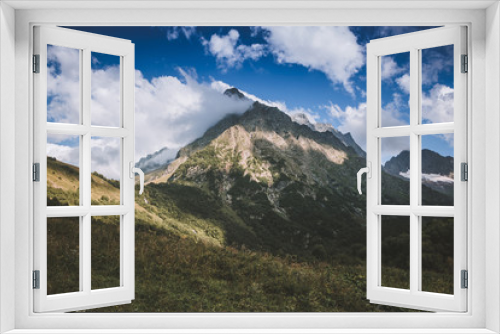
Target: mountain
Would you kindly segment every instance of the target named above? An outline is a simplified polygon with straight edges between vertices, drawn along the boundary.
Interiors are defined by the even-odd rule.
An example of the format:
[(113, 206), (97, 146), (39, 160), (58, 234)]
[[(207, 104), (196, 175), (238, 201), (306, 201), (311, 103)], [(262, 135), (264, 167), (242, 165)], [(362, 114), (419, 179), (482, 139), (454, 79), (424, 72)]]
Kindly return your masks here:
[(247, 97), (241, 92), (236, 88), (233, 87), (226, 90), (225, 90), (223, 94), (232, 98), (242, 100), (251, 100)]
[[(229, 115), (207, 130), (205, 134), (180, 150), (176, 159), (165, 168), (159, 169), (146, 175), (147, 184), (153, 197), (173, 200), (197, 217), (204, 217), (210, 228), (206, 227), (219, 243), (279, 254), (289, 254), (304, 259), (339, 259), (350, 254), (361, 261), (364, 257), (365, 241), (365, 199), (356, 192), (356, 172), (365, 165), (365, 159), (351, 146), (344, 143), (334, 131), (317, 131), (309, 126), (301, 125), (279, 109), (255, 101), (250, 109), (240, 115)], [(404, 179), (387, 174), (385, 180), (390, 180), (392, 192), (387, 194), (395, 204), (405, 201), (401, 194), (409, 182)], [(237, 96), (237, 90), (226, 93)]]
[(350, 133), (343, 133), (334, 128), (331, 124), (325, 123), (310, 123), (309, 119), (305, 113), (298, 112), (291, 115), (292, 120), (298, 124), (305, 125), (309, 127), (313, 130), (320, 132), (324, 132), (328, 131), (332, 133), (347, 146), (352, 147), (358, 155), (362, 157), (366, 157), (366, 152), (355, 142)]
[[(425, 149), (422, 152), (422, 183), (428, 187), (444, 194), (451, 195), (453, 194), (454, 166), (454, 160), (452, 156), (445, 157), (431, 150)], [(383, 167), (387, 173), (397, 177), (408, 179), (408, 172), (410, 168), (410, 153), (408, 150), (404, 150), (394, 157), (387, 161)]]
[[(51, 157), (47, 157), (47, 205), (52, 206), (57, 206), (80, 205), (79, 200), (79, 181), (80, 177), (79, 168), (75, 166), (59, 161), (55, 158)], [(91, 176), (91, 200), (92, 204), (116, 205), (120, 203), (120, 194), (119, 181), (109, 179), (94, 171)]]
[[(136, 185), (135, 220), (136, 298), (131, 304), (96, 310), (103, 312), (234, 312), (305, 312), (404, 311), (370, 303), (365, 299), (366, 219), (366, 201), (356, 190), (356, 172), (365, 165), (365, 159), (329, 131), (319, 132), (297, 123), (280, 110), (256, 102), (243, 114), (229, 115), (207, 130), (205, 134), (180, 150), (174, 161), (146, 174), (147, 183), (143, 195), (138, 195)], [(66, 254), (73, 255), (71, 263), (79, 263), (71, 250), (78, 246), (78, 231), (62, 219), (58, 222), (51, 221), (49, 232), (48, 262), (53, 264), (50, 286), (60, 289), (78, 286), (78, 274), (70, 276), (58, 274), (66, 272)], [(78, 205), (80, 169), (48, 157), (48, 184), (47, 199), (50, 205)], [(92, 217), (92, 252), (101, 256), (93, 257), (93, 265), (103, 270), (92, 278), (100, 284), (109, 284), (109, 259), (115, 258), (120, 244), (110, 216)], [(383, 260), (394, 286), (407, 284), (408, 235), (398, 227), (405, 224), (394, 224), (396, 228), (384, 227), (383, 251), (396, 256)], [(439, 288), (448, 289), (453, 286), (453, 276), (449, 281), (441, 272), (453, 264), (448, 254), (442, 254), (443, 226), (437, 221), (428, 237), (423, 256), (432, 258), (434, 265), (430, 281)], [(119, 183), (94, 172), (92, 176), (92, 205), (116, 204), (120, 195)], [(383, 180), (391, 184), (385, 196), (393, 203), (400, 204), (408, 199), (407, 180), (383, 172)], [(437, 198), (446, 196), (426, 187), (428, 192)], [(436, 260), (431, 257), (437, 253), (442, 256)]]
[[(225, 242), (278, 253), (285, 253), (308, 257), (332, 256), (342, 248), (355, 248), (355, 253), (364, 249), (364, 199), (356, 193), (355, 177), (357, 170), (365, 164), (352, 147), (347, 146), (331, 132), (318, 132), (294, 122), (286, 113), (255, 101), (251, 108), (242, 115), (229, 115), (207, 131), (203, 136), (180, 150), (177, 159), (170, 163), (168, 167), (145, 176), (152, 188), (166, 194), (172, 191), (197, 193), (197, 203), (203, 201), (222, 204), (221, 210), (231, 216), (231, 220), (223, 219), (214, 224), (225, 231)], [(191, 203), (191, 208), (195, 209), (198, 204)]]
[(147, 173), (162, 167), (164, 167), (174, 160), (178, 151), (179, 150), (170, 149), (165, 147), (160, 150), (146, 156), (142, 158), (136, 163), (136, 167), (142, 169), (144, 173)]
[[(319, 132), (324, 132), (328, 131), (333, 133), (344, 145), (352, 147), (358, 155), (362, 157), (366, 157), (366, 152), (355, 142), (350, 133), (343, 133), (334, 128), (331, 124), (325, 123), (311, 123), (308, 117), (305, 113), (297, 112), (289, 115), (293, 121), (301, 125), (307, 126), (313, 130)], [(257, 101), (254, 99), (252, 99), (244, 94), (236, 88), (233, 87), (224, 91), (224, 95), (237, 99), (249, 100), (261, 103), (265, 105), (265, 103), (261, 101)]]

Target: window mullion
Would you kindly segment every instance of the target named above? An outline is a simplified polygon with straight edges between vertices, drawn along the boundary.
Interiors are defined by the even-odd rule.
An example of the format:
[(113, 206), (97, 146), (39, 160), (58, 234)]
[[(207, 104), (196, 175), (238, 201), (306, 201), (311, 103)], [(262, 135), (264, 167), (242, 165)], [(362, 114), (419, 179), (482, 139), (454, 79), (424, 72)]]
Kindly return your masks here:
[(419, 137), (414, 131), (418, 124), (419, 108), (419, 101), (420, 97), (419, 90), (419, 53), (418, 49), (410, 49), (410, 126), (412, 130), (410, 134), (410, 206), (412, 210), (410, 217), (410, 291), (415, 294), (419, 289), (420, 267), (420, 256), (419, 251), (420, 247), (419, 228), (419, 222), (420, 218), (412, 211), (419, 205), (419, 186), (420, 182), (419, 159), (420, 152)]
[[(81, 251), (82, 255), (82, 267), (83, 291), (87, 293), (91, 292), (91, 217), (90, 213), (91, 199), (91, 133), (88, 131), (83, 135), (81, 155), (81, 168), (80, 170), (82, 183), (81, 186), (81, 199), (84, 207), (88, 210), (82, 219), (83, 227)], [(82, 122), (83, 126), (89, 129), (91, 124), (90, 115), (91, 93), (91, 52), (89, 48), (84, 48), (82, 58), (82, 78), (81, 82), (82, 98)]]

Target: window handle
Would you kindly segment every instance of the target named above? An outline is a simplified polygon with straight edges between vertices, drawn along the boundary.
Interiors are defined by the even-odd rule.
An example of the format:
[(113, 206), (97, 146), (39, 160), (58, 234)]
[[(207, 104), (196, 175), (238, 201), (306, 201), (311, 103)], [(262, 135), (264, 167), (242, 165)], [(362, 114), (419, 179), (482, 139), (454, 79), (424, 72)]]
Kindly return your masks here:
[(357, 187), (359, 194), (362, 194), (361, 185), (362, 174), (366, 173), (367, 174), (367, 178), (371, 178), (371, 162), (367, 162), (367, 167), (363, 168), (360, 169), (357, 173)]
[(139, 174), (140, 182), (140, 186), (139, 195), (143, 194), (144, 188), (144, 173), (140, 168), (136, 168), (135, 169), (133, 161), (132, 163), (131, 161), (129, 166), (130, 168), (130, 178), (134, 178), (134, 177), (136, 173)]

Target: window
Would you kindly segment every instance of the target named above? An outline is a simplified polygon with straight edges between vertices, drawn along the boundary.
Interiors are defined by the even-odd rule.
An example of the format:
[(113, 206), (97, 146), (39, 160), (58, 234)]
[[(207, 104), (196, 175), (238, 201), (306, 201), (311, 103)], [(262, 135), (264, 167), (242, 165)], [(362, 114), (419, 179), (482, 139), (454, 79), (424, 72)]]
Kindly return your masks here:
[[(35, 65), (35, 138), (34, 158), (38, 182), (34, 186), (35, 224), (35, 245), (34, 272), (39, 288), (34, 290), (34, 312), (68, 311), (130, 302), (134, 297), (134, 116), (133, 97), (134, 71), (134, 45), (128, 41), (73, 31), (61, 28), (35, 27), (35, 54), (39, 57)], [(116, 75), (106, 88), (110, 97), (106, 106), (96, 104), (94, 95), (103, 93), (92, 85), (100, 71), (90, 71), (95, 66), (99, 66), (107, 56), (118, 65)], [(63, 162), (51, 157), (51, 151), (66, 149)], [(105, 205), (98, 206), (96, 199), (106, 198)], [(70, 182), (67, 188), (73, 191), (63, 192), (63, 182)], [(71, 100), (61, 103), (64, 95), (72, 96)], [(96, 250), (111, 249), (107, 254), (99, 254)], [(106, 263), (96, 266), (101, 262), (96, 260), (105, 256)], [(106, 186), (106, 182), (118, 184), (114, 188)], [(62, 64), (61, 57), (66, 57), (71, 60)], [(107, 243), (105, 248), (98, 243)]]
[[(446, 27), (371, 41), (367, 48), (368, 128), (367, 163), (372, 168), (368, 183), (367, 211), (368, 261), (367, 295), (372, 302), (394, 305), (410, 305), (416, 308), (437, 310), (466, 311), (466, 291), (461, 284), (462, 270), (467, 270), (466, 253), (466, 182), (460, 181), (461, 163), (467, 163), (466, 136), (466, 74), (460, 63), (466, 54), (465, 27)], [(406, 116), (403, 120), (394, 120), (390, 110), (380, 101), (384, 99), (384, 63), (387, 57), (406, 56), (409, 60), (409, 72), (406, 85), (401, 85), (409, 94), (409, 99), (399, 107)], [(425, 239), (431, 229), (440, 229), (442, 247), (441, 252), (453, 265), (450, 276), (453, 281), (453, 290), (447, 291), (428, 285), (427, 269), (430, 265), (422, 255), (430, 245)], [(401, 251), (408, 266), (406, 283), (395, 285), (391, 280), (391, 273), (384, 270), (384, 266), (402, 255), (384, 252), (388, 239), (385, 235), (393, 233), (401, 238), (409, 236), (402, 241)], [(445, 168), (447, 162), (449, 166), (444, 174), (449, 175), (448, 179), (442, 179), (440, 187), (450, 188), (445, 191), (433, 192), (426, 180), (437, 176), (436, 168)], [(441, 63), (439, 68), (428, 60), (435, 48), (445, 48), (449, 59)], [(391, 173), (388, 166), (391, 162), (401, 168), (395, 172), (405, 181), (399, 183), (385, 181), (386, 173)], [(449, 76), (440, 79), (449, 81), (452, 89), (439, 83), (430, 86), (437, 71), (446, 71), (448, 66)], [(449, 149), (448, 161), (437, 155), (431, 157), (431, 146), (435, 151), (439, 147)], [(406, 149), (388, 162), (391, 147), (402, 145)], [(401, 200), (397, 202), (387, 202), (387, 193), (399, 192)], [(428, 95), (437, 94), (432, 90), (441, 90), (434, 99)], [(448, 88), (446, 92), (441, 89)]]
[[(240, 328), (244, 327), (289, 328), (349, 328), (362, 326), (366, 328), (420, 328), (422, 332), (426, 332), (425, 328), (470, 328), (469, 332), (485, 332), (484, 327), (496, 331), (497, 303), (494, 290), (498, 283), (496, 254), (498, 242), (497, 230), (491, 220), (497, 196), (495, 176), (485, 183), (484, 162), (495, 162), (497, 140), (485, 140), (485, 129), (494, 130), (496, 123), (485, 120), (495, 121), (497, 76), (498, 56), (492, 51), (498, 44), (494, 28), (484, 31), (484, 22), (489, 27), (498, 27), (496, 3), (486, 10), (491, 3), (452, 3), (436, 2), (432, 4), (447, 9), (425, 8), (429, 3), (398, 4), (406, 9), (390, 10), (378, 9), (375, 16), (373, 9), (345, 10), (323, 4), (321, 10), (313, 9), (316, 4), (302, 4), (306, 9), (290, 9), (242, 10), (234, 4), (227, 4), (230, 8), (216, 11), (208, 9), (180, 10), (174, 8), (142, 11), (118, 9), (106, 11), (101, 9), (89, 10), (37, 10), (43, 5), (39, 2), (28, 10), (18, 9), (15, 24), (10, 25), (16, 36), (16, 151), (16, 211), (15, 230), (16, 246), (5, 242), (5, 238), (14, 238), (14, 233), (2, 236), (2, 246), (7, 245), (9, 254), (2, 250), (2, 266), (6, 265), (13, 270), (3, 271), (2, 277), (11, 274), (14, 278), (14, 259), (9, 263), (9, 257), (15, 256), (16, 297), (6, 300), (16, 304), (15, 322), (10, 328), (73, 328), (163, 328)], [(255, 24), (265, 24), (271, 21), (281, 24), (293, 22), (299, 24), (326, 22), (330, 23), (361, 22), (371, 24), (389, 24), (394, 23), (439, 25), (466, 22), (470, 28), (468, 46), (471, 72), (477, 70), (476, 74), (468, 76), (469, 88), (468, 104), (475, 121), (468, 123), (469, 143), (471, 156), (470, 179), (468, 192), (474, 194), (468, 216), (472, 218), (468, 233), (470, 256), (468, 260), (470, 275), (468, 294), (468, 310), (466, 314), (460, 314), (368, 315), (347, 316), (343, 315), (287, 315), (263, 316), (258, 314), (229, 316), (218, 314), (201, 316), (185, 315), (156, 316), (146, 315), (89, 315), (31, 314), (31, 271), (33, 267), (30, 258), (33, 251), (30, 240), (32, 222), (31, 203), (31, 183), (26, 175), (31, 175), (30, 130), (31, 101), (30, 94), (31, 85), (28, 65), (31, 61), (30, 23), (53, 24), (58, 21), (62, 24), (143, 24), (149, 25), (158, 22), (190, 25), (197, 23), (216, 24), (237, 22)], [(487, 202), (493, 204), (484, 210), (485, 188), (488, 192)], [(3, 95), (2, 101), (14, 101), (13, 97)], [(496, 164), (492, 163), (486, 170), (495, 172)], [(6, 39), (2, 39), (2, 52), (8, 52), (5, 48)], [(8, 145), (2, 141), (2, 157)], [(484, 153), (484, 142), (489, 149), (487, 158)], [(491, 293), (485, 294), (485, 287), (493, 289)], [(13, 7), (22, 8), (14, 2), (9, 2)], [(2, 315), (12, 315), (2, 308)], [(5, 65), (6, 58), (2, 56), (1, 61)], [(6, 84), (0, 87), (4, 94)], [(60, 6), (73, 6), (67, 2)], [(485, 63), (489, 70), (484, 73)], [(9, 6), (3, 3), (2, 10)], [(7, 161), (2, 159), (2, 168)], [(14, 119), (9, 123), (14, 127)], [(493, 312), (487, 313), (485, 307)]]
[[(364, 45), (357, 44), (350, 53), (352, 61), (331, 49), (308, 44), (309, 40), (331, 40), (344, 47), (350, 41), (336, 36), (343, 34), (352, 37), (400, 34), (391, 27), (279, 27), (191, 27), (189, 35), (180, 40), (170, 35), (186, 27), (82, 27), (91, 31), (118, 37), (141, 36), (149, 40), (158, 38), (154, 48), (149, 48), (140, 37), (133, 37), (138, 50), (160, 53), (165, 66), (180, 60), (165, 55), (157, 44), (162, 43), (167, 50), (178, 47), (177, 58), (190, 54), (189, 66), (198, 71), (208, 70), (192, 58), (198, 57), (216, 67), (215, 58), (206, 52), (205, 41), (255, 33), (249, 38), (263, 50), (280, 47), (264, 41), (285, 35), (320, 57), (307, 56), (305, 61), (318, 62), (328, 56), (330, 64), (338, 61), (353, 67), (354, 71), (328, 70), (317, 79), (309, 72), (287, 68), (288, 76), (302, 78), (295, 84), (284, 82), (283, 104), (289, 101), (289, 92), (299, 89), (314, 103), (303, 106), (318, 115), (315, 123), (303, 123), (308, 114), (287, 111), (281, 107), (270, 109), (269, 103), (252, 97), (264, 91), (275, 101), (277, 92), (265, 79), (280, 80), (271, 73), (284, 71), (278, 59), (267, 66), (256, 55), (253, 63), (265, 67), (269, 76), (255, 79), (258, 87), (252, 86), (246, 78), (233, 78), (227, 83), (213, 81), (202, 90), (192, 83), (196, 79), (179, 70), (185, 85), (171, 74), (163, 81), (165, 70), (160, 68), (149, 81), (142, 74), (144, 63), (159, 63), (155, 56), (137, 58), (136, 111), (141, 126), (136, 131), (138, 151), (150, 154), (139, 161), (156, 162), (155, 167), (146, 169), (148, 183), (145, 197), (138, 197), (135, 206), (140, 211), (135, 222), (137, 271), (134, 278), (139, 298), (130, 305), (94, 310), (98, 312), (208, 312), (241, 312), (258, 310), (262, 312), (339, 312), (402, 311), (370, 304), (362, 286), (366, 286), (364, 198), (357, 196), (349, 181), (354, 171), (365, 163), (365, 132), (354, 127), (353, 138), (334, 129), (335, 119), (347, 132), (354, 117), (335, 118), (333, 109), (317, 107), (313, 104), (329, 104), (348, 110), (343, 99), (355, 99), (354, 105), (363, 105), (367, 94), (353, 92), (352, 86), (365, 87), (367, 76), (356, 76), (364, 67)], [(100, 296), (120, 287), (120, 216), (113, 212), (108, 216), (94, 213), (90, 218), (90, 236), (84, 235), (87, 216), (83, 216), (82, 240), (91, 241), (78, 247), (78, 219), (59, 217), (62, 207), (80, 208), (86, 201), (85, 158), (85, 133), (82, 148), (83, 166), (79, 168), (79, 136), (49, 134), (47, 148), (47, 201), (49, 205), (47, 225), (47, 269), (41, 272), (50, 297), (56, 305), (64, 298), (75, 298), (75, 294)], [(95, 135), (104, 123), (110, 132), (120, 124), (120, 58), (91, 51), (90, 115), (83, 114), (83, 119), (91, 119), (90, 147), (91, 173), (90, 202), (92, 211), (120, 203), (120, 139)], [(80, 86), (79, 57), (78, 51), (64, 46), (47, 45), (47, 72), (38, 74), (47, 85), (47, 117), (49, 133), (79, 119)], [(435, 91), (453, 92), (453, 52), (433, 48), (431, 56), (423, 57), (425, 120), (453, 120), (453, 99), (446, 95), (430, 101)], [(422, 237), (444, 244), (433, 251), (423, 247), (420, 257), (434, 264), (425, 273), (425, 287), (434, 292), (453, 291), (453, 270), (446, 272), (453, 263), (453, 224), (438, 222), (424, 229)], [(409, 122), (407, 106), (398, 100), (413, 96), (405, 83), (412, 69), (407, 59), (381, 58), (381, 80), (384, 89), (403, 88), (405, 95), (393, 93), (382, 106), (381, 123)], [(446, 202), (453, 204), (453, 158), (441, 155), (432, 147), (424, 151), (424, 174), (443, 181), (422, 183), (422, 193), (439, 204)], [(383, 253), (382, 284), (394, 288), (409, 285), (408, 270), (402, 260), (390, 259), (407, 253), (399, 240), (409, 234), (384, 221), (382, 242)], [(400, 174), (409, 172), (409, 163), (398, 175), (388, 164), (399, 165), (391, 159), (384, 168), (382, 201), (399, 202), (398, 187), (409, 188), (410, 181), (401, 181)], [(407, 32), (429, 29), (425, 27), (404, 27), (407, 33), (388, 39), (401, 41), (420, 35)], [(316, 87), (325, 87), (329, 93), (326, 101), (301, 81), (307, 81)], [(78, 282), (78, 249), (92, 256), (82, 259), (83, 282)], [(153, 154), (152, 147), (169, 146), (173, 153), (164, 157)], [(239, 92), (236, 88), (218, 90), (212, 88), (214, 84), (235, 87), (246, 85), (248, 90)], [(201, 102), (193, 107), (185, 106), (186, 101), (193, 101), (190, 89)], [(400, 300), (396, 305), (414, 308), (422, 305)], [(398, 138), (382, 138), (384, 150), (398, 145), (383, 141)], [(327, 77), (348, 76), (342, 85)], [(443, 169), (441, 160), (451, 160), (447, 170)], [(212, 80), (219, 80), (220, 72), (215, 68)], [(240, 69), (230, 71), (225, 67), (223, 73), (239, 74)], [(83, 185), (79, 188), (78, 174), (83, 172)], [(218, 115), (209, 101), (217, 101)], [(91, 292), (84, 290), (89, 277)], [(52, 29), (72, 35), (71, 30)], [(159, 272), (167, 272), (162, 278), (154, 275)], [(191, 41), (193, 34), (202, 42)], [(218, 68), (222, 61), (216, 52)], [(76, 192), (82, 188), (82, 201)], [(317, 163), (307, 166), (311, 158)], [(368, 256), (378, 252), (369, 249)], [(299, 98), (295, 103), (308, 103)], [(219, 132), (209, 139), (214, 129)]]

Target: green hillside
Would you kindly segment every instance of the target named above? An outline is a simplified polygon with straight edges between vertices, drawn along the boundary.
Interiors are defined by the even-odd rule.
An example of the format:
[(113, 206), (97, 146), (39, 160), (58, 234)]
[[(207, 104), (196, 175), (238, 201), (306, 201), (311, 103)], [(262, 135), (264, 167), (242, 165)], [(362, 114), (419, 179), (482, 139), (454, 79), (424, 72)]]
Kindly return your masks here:
[[(131, 304), (95, 310), (91, 312), (283, 312), (288, 311), (315, 312), (408, 311), (370, 304), (365, 298), (365, 279), (364, 248), (354, 255), (344, 254), (341, 260), (324, 259), (327, 250), (316, 250), (305, 260), (295, 255), (281, 254), (256, 250), (235, 241), (247, 236), (248, 230), (231, 209), (217, 202), (216, 198), (196, 187), (173, 184), (148, 184), (142, 196), (137, 195), (136, 226), (136, 298)], [(65, 227), (64, 218), (51, 223), (52, 242), (48, 250), (49, 276), (49, 293), (71, 292), (78, 288), (78, 257), (74, 250), (78, 248), (77, 238), (71, 235), (76, 230)], [(99, 221), (100, 225), (92, 230), (92, 239), (104, 240), (101, 249), (93, 250), (98, 256), (92, 268), (106, 268), (115, 257), (119, 242), (105, 226), (110, 222)], [(92, 273), (93, 286), (113, 286), (116, 275), (101, 269)], [(440, 275), (435, 273), (431, 279), (441, 285), (437, 287), (445, 290), (448, 282), (442, 281)], [(390, 276), (405, 278), (404, 270), (391, 267)], [(49, 167), (49, 173), (66, 164), (53, 160)], [(239, 221), (233, 231), (226, 231), (226, 221)], [(68, 267), (63, 264), (68, 262), (74, 264)]]

